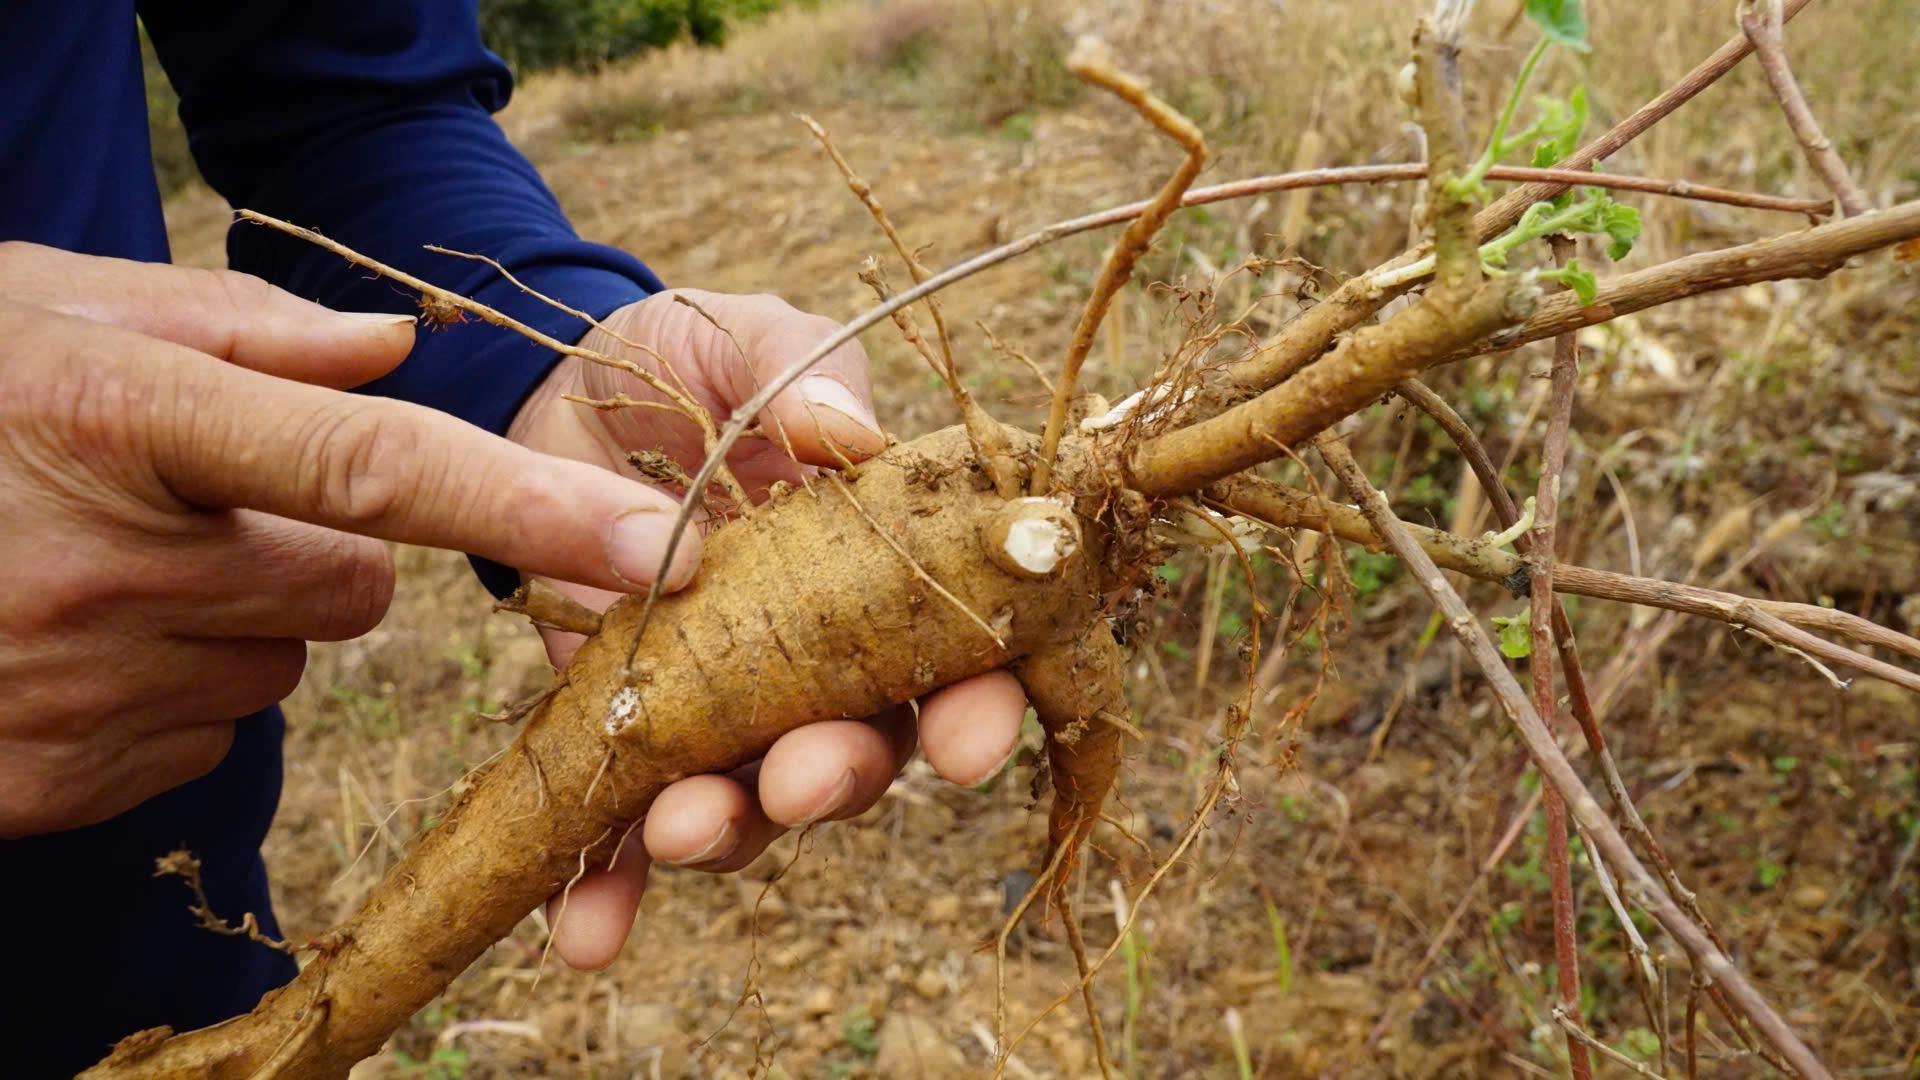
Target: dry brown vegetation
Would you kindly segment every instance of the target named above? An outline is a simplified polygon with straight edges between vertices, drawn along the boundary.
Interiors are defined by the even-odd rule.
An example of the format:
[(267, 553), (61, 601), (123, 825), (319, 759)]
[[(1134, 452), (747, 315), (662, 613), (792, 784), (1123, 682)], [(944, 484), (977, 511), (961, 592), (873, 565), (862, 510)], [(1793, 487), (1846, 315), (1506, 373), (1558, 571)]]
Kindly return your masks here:
[[(1409, 138), (1390, 86), (1419, 4), (1093, 3), (1069, 17), (1041, 4), (896, 1), (782, 13), (717, 53), (677, 49), (602, 75), (534, 81), (505, 117), (588, 235), (637, 250), (671, 282), (773, 292), (839, 317), (868, 306), (855, 268), (883, 244), (790, 108), (815, 112), (935, 266), (1057, 218), (1147, 195), (1173, 156), (1128, 113), (1079, 89), (1061, 65), (1073, 32), (1094, 28), (1207, 132), (1216, 158), (1202, 182), (1301, 165), (1407, 160)], [(1236, 1076), (1231, 1031), (1243, 1032), (1255, 1075), (1520, 1075), (1564, 1071), (1565, 1041), (1551, 1019), (1553, 944), (1540, 820), (1482, 881), (1480, 867), (1536, 784), (1474, 665), (1428, 626), (1428, 604), (1390, 559), (1349, 545), (1342, 574), (1305, 562), (1319, 544), (1305, 531), (1283, 543), (1319, 586), (1301, 595), (1233, 791), (1139, 919), (1134, 943), (1100, 980), (1107, 1030), (1132, 1076)], [(994, 980), (980, 947), (1043, 850), (1044, 820), (1029, 810), (1037, 733), (1018, 763), (979, 793), (948, 791), (916, 765), (866, 817), (788, 841), (733, 879), (657, 870), (636, 944), (610, 972), (588, 977), (542, 963), (538, 917), (523, 923), (365, 1067), (369, 1076), (748, 1075), (758, 1061), (791, 1076), (984, 1073)], [(1587, 330), (1558, 550), (1565, 561), (1833, 605), (1910, 632), (1920, 628), (1920, 279), (1882, 255), (1826, 281), (1760, 284)], [(1752, 977), (1833, 1066), (1856, 1075), (1911, 1075), (1920, 1025), (1920, 698), (1868, 678), (1836, 691), (1792, 656), (1728, 628), (1586, 601), (1572, 615), (1628, 789)], [(408, 551), (395, 610), (373, 636), (320, 651), (290, 712), (288, 793), (269, 850), (283, 922), (296, 939), (339, 923), (511, 732), (477, 717), (546, 683), (539, 643), (519, 620), (491, 616), (457, 558)], [(1296, 254), (1341, 273), (1371, 265), (1406, 245), (1411, 188), (1376, 186), (1281, 195), (1178, 214), (1100, 332), (1085, 386), (1118, 399), (1224, 320), (1263, 336), (1333, 283), (1295, 263), (1242, 265)], [(1120, 815), (1132, 834), (1163, 852), (1207, 783), (1252, 607), (1230, 559), (1189, 553), (1167, 565), (1132, 671), (1133, 716), (1148, 740), (1127, 762)], [(1816, 5), (1789, 28), (1794, 62), (1826, 128), (1877, 206), (1915, 197), (1910, 11), (1888, 2)], [(1046, 390), (971, 328), (976, 318), (1054, 372), (1109, 234), (1069, 240), (945, 294), (970, 384), (998, 418), (1037, 431)], [(1612, 169), (1757, 191), (1820, 193), (1751, 63), (1609, 162)], [(1593, 4), (1596, 128), (1645, 100), (1735, 31), (1728, 4), (1661, 14), (1621, 2)], [(1485, 526), (1484, 500), (1440, 429), (1396, 399), (1372, 409), (1351, 448), (1404, 517), (1472, 534)], [(1513, 359), (1468, 361), (1433, 377), (1529, 492), (1545, 426), (1547, 345)], [(1648, 1036), (1618, 926), (1579, 852), (1574, 857), (1586, 1022), (1608, 1044), (1647, 1060)], [(1675, 200), (1636, 199), (1648, 227), (1627, 268), (1783, 231), (1791, 218)], [(947, 397), (889, 326), (867, 334), (883, 419), (909, 437), (951, 422)], [(1467, 42), (1468, 110), (1480, 132), (1530, 38), (1489, 3)], [(1133, 888), (1158, 860), (1104, 829), (1074, 895), (1097, 945), (1113, 938), (1115, 881)], [(1018, 939), (1008, 980), (1014, 1011), (1025, 1017), (1072, 985), (1073, 964), (1057, 931), (1034, 920)], [(1080, 1077), (1093, 1071), (1086, 1019), (1063, 1008), (1020, 1048), (1012, 1075)], [(193, 193), (172, 206), (182, 256), (216, 259), (225, 209)], [(1717, 1019), (1702, 1040), (1702, 1075), (1764, 1075)], [(1264, 559), (1255, 584), (1277, 611), (1295, 583), (1284, 560)], [(1497, 584), (1465, 591), (1483, 617), (1523, 607)], [(733, 1011), (754, 956), (764, 1007)], [(1675, 1011), (1687, 992), (1684, 958), (1667, 946)]]

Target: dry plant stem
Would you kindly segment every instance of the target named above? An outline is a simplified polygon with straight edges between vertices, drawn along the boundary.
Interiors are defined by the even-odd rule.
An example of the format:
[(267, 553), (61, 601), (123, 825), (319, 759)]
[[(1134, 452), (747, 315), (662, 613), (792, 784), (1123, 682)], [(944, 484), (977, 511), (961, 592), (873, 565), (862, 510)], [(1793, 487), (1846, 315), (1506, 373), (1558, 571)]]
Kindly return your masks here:
[(1449, 13), (1447, 0), (1440, 0), (1435, 17), (1421, 20), (1413, 40), (1418, 115), (1427, 145), (1430, 222), (1436, 259), (1436, 280), (1440, 287), (1464, 296), (1483, 276), (1473, 225), (1473, 205), (1466, 197), (1450, 192), (1467, 165), (1466, 126), (1460, 91), (1458, 31), (1462, 17), (1457, 10)]
[[(1411, 263), (1427, 255), (1425, 247), (1416, 247), (1345, 284), (1321, 303), (1305, 310), (1248, 357), (1229, 368), (1230, 381), (1247, 390), (1261, 390), (1283, 381), (1325, 351), (1341, 334), (1363, 323), (1402, 290), (1377, 291), (1366, 280), (1375, 274)], [(1584, 169), (1613, 154), (1724, 75), (1753, 49), (1743, 35), (1735, 36), (1666, 90), (1561, 163), (1569, 172)], [(1475, 231), (1482, 241), (1509, 229), (1533, 203), (1556, 196), (1573, 185), (1556, 181), (1530, 183), (1508, 192), (1476, 216)], [(1790, 18), (1811, 0), (1791, 0), (1784, 17)]]
[(521, 615), (539, 627), (589, 636), (599, 632), (602, 616), (573, 598), (562, 593), (540, 580), (531, 579), (523, 582), (509, 597), (494, 604), (494, 610)]
[[(896, 324), (927, 360), (948, 388), (982, 465), (1003, 497), (1016, 495), (1018, 480), (1004, 436), (958, 377), (950, 335), (939, 300), (930, 294), (924, 300), (935, 325), (940, 355), (936, 361), (915, 329), (908, 308), (893, 313)], [(907, 245), (866, 180), (853, 170), (825, 129), (809, 116), (797, 113), (797, 119), (809, 129), (841, 173), (850, 190), (864, 206), (905, 265), (914, 284), (924, 283), (932, 274), (911, 247)], [(863, 271), (862, 277), (885, 302), (888, 293), (883, 278), (875, 265), (871, 281)]]
[(661, 364), (664, 369), (668, 367), (664, 358), (656, 350), (630, 339), (606, 326), (589, 313), (539, 291), (523, 282), (498, 260), (484, 254), (465, 252), (428, 243), (423, 249), (436, 254), (479, 262), (491, 267), (505, 280), (526, 294), (546, 305), (581, 320), (593, 328), (599, 330), (623, 345), (648, 354)]
[[(1552, 585), (1557, 515), (1577, 376), (1577, 346), (1572, 333), (1555, 338), (1551, 378), (1551, 398), (1530, 536), (1528, 564), (1531, 578), (1530, 630), (1533, 644), (1528, 665), (1534, 709), (1550, 726), (1559, 715), (1553, 675), (1553, 652), (1547, 645), (1560, 643), (1554, 615), (1561, 610)], [(1580, 982), (1566, 805), (1557, 792), (1545, 789), (1546, 851), (1550, 883), (1559, 1005), (1554, 1014), (1570, 1016), (1567, 1045), (1571, 1072), (1576, 1080), (1591, 1080), (1592, 1065), (1587, 1046), (1574, 1035), (1580, 1024)], [(1564, 266), (1574, 245), (1568, 238), (1556, 236), (1549, 239), (1557, 265)]]
[(1358, 329), (1325, 357), (1283, 384), (1214, 417), (1138, 442), (1127, 460), (1130, 485), (1149, 495), (1163, 496), (1199, 488), (1269, 459), (1362, 408), (1403, 379), (1428, 365), (1433, 357), (1462, 351), (1527, 317), (1536, 297), (1533, 289), (1520, 274), (1488, 281), (1464, 298), (1438, 285), (1421, 301), (1383, 323)]
[(1451, 362), (1487, 351), (1508, 349), (1691, 296), (1772, 280), (1823, 277), (1841, 268), (1849, 258), (1920, 236), (1920, 199), (1786, 235), (1720, 250), (1685, 256), (1660, 265), (1601, 281), (1594, 304), (1584, 305), (1571, 293), (1557, 294), (1541, 302), (1530, 317), (1512, 331), (1447, 355), (1431, 357), (1431, 364)]
[(996, 352), (1015, 360), (1031, 372), (1050, 396), (1054, 390), (1054, 381), (1024, 352), (999, 338), (990, 325), (983, 320), (976, 320), (975, 325), (987, 339), (991, 348)]
[(996, 1069), (1004, 1069), (1013, 1054), (1006, 1035), (1006, 997), (1005, 978), (1008, 944), (1014, 931), (1019, 927), (1032, 905), (1049, 890), (1067, 851), (1061, 847), (1055, 851), (1033, 883), (1003, 921), (994, 941), (995, 998), (994, 1003), (994, 1045), (996, 1053)]
[[(931, 274), (911, 247), (906, 244), (866, 180), (853, 170), (827, 132), (816, 120), (805, 114), (796, 114), (796, 118), (809, 130), (841, 173), (850, 190), (869, 212), (898, 255), (908, 268), (911, 278), (916, 284), (924, 282)], [(951, 389), (964, 393), (955, 376), (954, 361), (950, 338), (939, 302), (929, 295), (926, 302), (937, 331), (945, 375), (949, 380)]]
[[(1653, 862), (1669, 892), (1699, 922), (1722, 951), (1727, 951), (1727, 944), (1701, 906), (1695, 893), (1683, 885), (1671, 860), (1646, 823), (1628, 791), (1595, 711), (1564, 604), (1552, 603), (1552, 638), (1562, 666), (1572, 712), (1600, 769), (1610, 797), (1645, 856)], [(1503, 528), (1510, 528), (1519, 513), (1481, 440), (1451, 406), (1418, 380), (1405, 380), (1396, 390), (1435, 420), (1455, 443), (1479, 481)], [(1920, 657), (1920, 642), (1850, 616), (1850, 627), (1870, 638), (1904, 640)], [(1540, 593), (1540, 564), (1529, 562), (1528, 571), (1532, 580), (1535, 617), (1545, 604)], [(1544, 795), (1544, 789), (1515, 816), (1515, 825), (1525, 821)], [(1717, 987), (1709, 987), (1716, 1004), (1733, 1021), (1733, 1010)], [(1526, 536), (1516, 546), (1537, 556)], [(1730, 611), (1745, 599), (1721, 594), (1730, 604)], [(1794, 605), (1811, 613), (1831, 610), (1807, 605)], [(1556, 350), (1570, 338), (1565, 334), (1556, 340)], [(1548, 582), (1558, 569), (1549, 563)], [(1560, 372), (1559, 356), (1556, 351), (1555, 374)], [(1549, 502), (1549, 513), (1557, 503), (1557, 497)], [(1556, 405), (1560, 387), (1554, 384)], [(1536, 522), (1540, 513), (1536, 498)]]
[(1058, 893), (1056, 900), (1078, 972), (1082, 978), (1082, 998), (1094, 1045), (1096, 1064), (1104, 1080), (1111, 1080), (1113, 1073), (1109, 1050), (1091, 978), (1092, 971), (1080, 922), (1067, 891), (1063, 887)]
[(1706, 933), (1665, 892), (1651, 873), (1641, 864), (1622, 835), (1586, 789), (1479, 622), (1366, 477), (1343, 444), (1324, 434), (1315, 443), (1324, 459), (1361, 504), (1364, 513), (1440, 609), (1448, 625), (1481, 668), (1544, 780), (1566, 799), (1570, 813), (1594, 842), (1597, 855), (1609, 861), (1627, 896), (1643, 907), (1682, 945), (1700, 969), (1724, 986), (1735, 1006), (1792, 1067), (1811, 1080), (1832, 1080), (1830, 1073)]
[(272, 949), (296, 956), (302, 950), (285, 940), (272, 937), (261, 930), (256, 913), (251, 911), (244, 912), (239, 925), (231, 924), (212, 910), (202, 879), (202, 865), (199, 859), (188, 850), (178, 849), (155, 860), (154, 877), (176, 876), (180, 878), (192, 892), (195, 901), (187, 908), (201, 928), (222, 935), (243, 937)]
[(1844, 216), (1855, 216), (1870, 209), (1870, 201), (1818, 123), (1791, 69), (1782, 38), (1782, 16), (1780, 0), (1740, 0), (1736, 15), (1742, 32), (1755, 50), (1762, 71), (1810, 165), (1833, 194)]
[[(1659, 608), (1765, 631), (1776, 623), (1796, 631), (1815, 629), (1920, 655), (1920, 642), (1847, 613), (1812, 605), (1752, 598), (1701, 587), (1557, 563), (1552, 576), (1556, 592)], [(1357, 508), (1324, 503), (1307, 493), (1251, 476), (1237, 476), (1207, 489), (1207, 499), (1228, 510), (1279, 528), (1309, 528), (1377, 550), (1385, 546), (1383, 538)], [(1485, 538), (1470, 538), (1403, 522), (1432, 560), (1445, 569), (1504, 584), (1522, 591), (1530, 587), (1525, 560), (1491, 545)], [(1792, 636), (1787, 642), (1818, 657), (1920, 692), (1920, 676), (1806, 634)]]
[[(943, 358), (936, 356), (920, 331), (910, 308), (893, 311), (892, 318), (904, 338), (944, 382), (956, 404), (976, 457), (997, 492), (1005, 499), (1019, 494), (1019, 465), (1012, 453), (1005, 431), (980, 406), (955, 373), (950, 352)], [(858, 275), (884, 303), (892, 292), (877, 262), (870, 258)]]
[(1145, 209), (1127, 227), (1108, 254), (1074, 330), (1052, 397), (1039, 455), (1028, 486), (1031, 495), (1049, 494), (1053, 461), (1063, 435), (1082, 366), (1115, 295), (1130, 281), (1134, 266), (1208, 160), (1204, 139), (1197, 126), (1152, 94), (1143, 80), (1114, 68), (1102, 44), (1083, 38), (1068, 59), (1068, 66), (1078, 77), (1116, 95), (1186, 150), (1187, 156)]
[(1556, 1005), (1551, 1012), (1554, 1022), (1565, 1031), (1570, 1045), (1580, 1047), (1583, 1052), (1589, 1047), (1597, 1053), (1627, 1069), (1635, 1075), (1651, 1078), (1651, 1080), (1667, 1080), (1662, 1075), (1605, 1044), (1586, 1031), (1576, 1016), (1570, 1014), (1566, 1008)]
[[(1488, 180), (1566, 187), (1580, 185), (1807, 216), (1822, 216), (1832, 212), (1831, 201), (1733, 190), (1689, 181), (1561, 167), (1494, 166), (1487, 174)], [(1391, 164), (1325, 167), (1257, 176), (1189, 189), (1178, 206), (1185, 209), (1264, 194), (1339, 185), (1421, 181), (1428, 176), (1428, 167), (1423, 161)], [(1124, 223), (1136, 218), (1152, 204), (1152, 200), (1141, 200), (1058, 222), (1041, 231), (1062, 230), (1059, 235), (1069, 235)]]

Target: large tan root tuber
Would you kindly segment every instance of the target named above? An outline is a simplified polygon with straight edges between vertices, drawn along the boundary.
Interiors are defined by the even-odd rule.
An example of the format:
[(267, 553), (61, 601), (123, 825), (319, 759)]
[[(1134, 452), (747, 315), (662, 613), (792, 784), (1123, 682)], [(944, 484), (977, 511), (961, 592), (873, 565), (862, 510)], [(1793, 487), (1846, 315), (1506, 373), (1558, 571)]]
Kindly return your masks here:
[[(810, 722), (868, 715), (964, 677), (1018, 662), (1056, 744), (1050, 756), (1057, 796), (1051, 842), (1078, 844), (1095, 823), (1118, 764), (1126, 708), (1118, 693), (1118, 651), (1097, 609), (1112, 575), (1107, 531), (1090, 516), (1104, 501), (1104, 480), (1091, 466), (1084, 442), (1063, 444), (1055, 483), (1081, 496), (1082, 514), (1063, 514), (1059, 501), (1002, 499), (974, 466), (965, 432), (955, 427), (897, 447), (860, 467), (853, 482), (818, 481), (711, 535), (696, 584), (660, 601), (635, 645), (642, 605), (632, 600), (614, 606), (565, 672), (563, 686), (532, 715), (522, 736), (370, 894), (354, 918), (314, 942), (318, 954), (293, 983), (269, 995), (249, 1016), (172, 1038), (163, 1028), (130, 1037), (85, 1077), (342, 1077), (527, 914), (593, 864), (604, 864), (663, 787), (686, 776), (727, 770), (757, 758), (783, 733)], [(1008, 516), (1035, 514), (1075, 533), (1044, 572), (1032, 558), (1007, 570)], [(1010, 441), (1030, 461), (1033, 438), (1010, 430)]]

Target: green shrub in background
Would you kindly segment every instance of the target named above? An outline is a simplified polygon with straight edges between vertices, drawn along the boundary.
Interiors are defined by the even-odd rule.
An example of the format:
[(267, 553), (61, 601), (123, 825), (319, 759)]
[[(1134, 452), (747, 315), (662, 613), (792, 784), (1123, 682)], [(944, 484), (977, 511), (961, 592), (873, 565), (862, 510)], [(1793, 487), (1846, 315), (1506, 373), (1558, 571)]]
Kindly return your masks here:
[(480, 0), (482, 34), (488, 45), (520, 72), (559, 67), (588, 68), (687, 38), (703, 45), (720, 45), (730, 21), (762, 15), (781, 6), (785, 0)]

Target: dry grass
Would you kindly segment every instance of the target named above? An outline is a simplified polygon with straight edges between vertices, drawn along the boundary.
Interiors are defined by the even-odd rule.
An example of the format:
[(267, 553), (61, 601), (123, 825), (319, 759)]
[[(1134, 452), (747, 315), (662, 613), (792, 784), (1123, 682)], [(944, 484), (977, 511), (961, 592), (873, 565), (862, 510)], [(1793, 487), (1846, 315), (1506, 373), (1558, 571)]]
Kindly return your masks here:
[[(1014, 0), (854, 0), (780, 14), (715, 52), (680, 47), (595, 76), (534, 80), (505, 116), (587, 234), (637, 250), (671, 281), (782, 294), (842, 317), (867, 303), (853, 272), (879, 239), (788, 110), (814, 110), (936, 266), (1055, 218), (1144, 196), (1173, 162), (1125, 111), (1074, 90), (1059, 64), (1072, 33), (1096, 28), (1211, 134), (1218, 159), (1205, 180), (1290, 167), (1311, 131), (1324, 164), (1406, 159), (1402, 114), (1388, 90), (1416, 7), (1410, 0), (1091, 2), (1075, 13)], [(1562, 1045), (1547, 1016), (1551, 950), (1537, 826), (1493, 878), (1425, 982), (1407, 979), (1530, 783), (1490, 700), (1445, 644), (1421, 648), (1426, 607), (1383, 560), (1351, 551), (1352, 617), (1333, 642), (1338, 669), (1297, 728), (1274, 725), (1314, 679), (1317, 637), (1291, 655), (1233, 797), (1143, 917), (1137, 1076), (1235, 1076), (1224, 1013), (1237, 1009), (1260, 1075), (1484, 1076), (1558, 1067)], [(635, 946), (607, 974), (539, 971), (540, 926), (530, 920), (413, 1024), (367, 1076), (745, 1076), (757, 1058), (790, 1076), (978, 1074), (992, 982), (977, 947), (1041, 844), (1026, 757), (984, 792), (949, 791), (917, 764), (870, 815), (820, 831), (761, 908), (764, 1007), (729, 1016), (746, 971), (753, 897), (795, 852), (793, 839), (734, 879), (658, 870)], [(1920, 280), (1882, 258), (1827, 282), (1760, 286), (1588, 332), (1562, 549), (1589, 565), (1709, 578), (1789, 514), (1803, 524), (1734, 583), (1742, 591), (1833, 602), (1911, 631), (1920, 625)], [(1900, 860), (1920, 826), (1920, 707), (1869, 681), (1840, 695), (1790, 658), (1713, 627), (1687, 626), (1627, 685), (1609, 725), (1643, 811), (1763, 987), (1841, 1068), (1911, 1068), (1920, 1021), (1920, 868)], [(457, 558), (409, 551), (401, 596), (379, 632), (346, 646), (320, 648), (291, 713), (288, 792), (269, 850), (284, 920), (296, 935), (333, 923), (507, 732), (472, 717), (541, 685), (541, 654), (525, 628), (491, 616)], [(1135, 672), (1135, 708), (1151, 744), (1133, 757), (1122, 793), (1131, 832), (1162, 848), (1203, 784), (1248, 616), (1246, 585), (1227, 573), (1213, 626), (1202, 625), (1209, 569), (1197, 558), (1170, 565)], [(1248, 255), (1280, 256), (1285, 202), (1273, 198), (1180, 215), (1123, 297), (1089, 364), (1089, 389), (1118, 397), (1223, 311), (1258, 333), (1301, 303), (1294, 271), (1230, 272)], [(1920, 193), (1910, 14), (1899, 0), (1815, 5), (1787, 33), (1811, 100), (1875, 200)], [(1051, 369), (1107, 237), (1089, 235), (981, 277), (950, 296), (966, 374), (995, 415), (1032, 425), (1045, 394), (970, 328), (979, 318)], [(1618, 169), (1798, 195), (1816, 190), (1753, 70), (1743, 68), (1609, 164)], [(1649, 18), (1644, 4), (1593, 3), (1595, 126), (1624, 114), (1733, 33), (1730, 4), (1699, 4)], [(1430, 425), (1378, 408), (1354, 449), (1409, 516), (1441, 523), (1466, 512), (1458, 462)], [(1542, 354), (1467, 364), (1435, 380), (1531, 485)], [(1340, 274), (1358, 271), (1404, 243), (1409, 188), (1316, 192), (1296, 251)], [(1590, 1023), (1611, 1045), (1645, 1049), (1618, 929), (1576, 865)], [(1649, 228), (1632, 264), (1793, 227), (1775, 215), (1641, 199)], [(897, 339), (869, 334), (883, 418), (906, 434), (951, 422), (946, 401)], [(1468, 50), (1470, 106), (1484, 116), (1528, 42), (1508, 0), (1488, 0)], [(1073, 969), (1060, 940), (1033, 927), (1009, 980), (1017, 1016), (1060, 991)], [(1019, 1060), (1036, 1077), (1089, 1075), (1085, 1022), (1066, 1012), (1045, 1021)], [(1138, 881), (1148, 858), (1113, 831), (1086, 872), (1080, 908), (1104, 946), (1110, 880)], [(1603, 670), (1647, 620), (1591, 603), (1575, 612), (1590, 667)], [(216, 259), (219, 218), (202, 193), (174, 203), (178, 251)], [(1278, 560), (1263, 561), (1257, 586), (1274, 605), (1294, 584)], [(1117, 964), (1100, 982), (1114, 1032), (1126, 997)], [(1484, 614), (1513, 615), (1514, 601), (1492, 586), (1468, 594)], [(1708, 1038), (1709, 1076), (1754, 1073)], [(1377, 757), (1368, 748), (1402, 689), (1410, 690)], [(1215, 637), (1211, 678), (1196, 684), (1201, 638)], [(1290, 962), (1282, 973), (1269, 913), (1285, 930)], [(1303, 631), (1322, 594), (1309, 590), (1295, 617)], [(1563, 88), (1576, 72), (1559, 60), (1546, 78)], [(1686, 974), (1674, 968), (1676, 1026)]]

